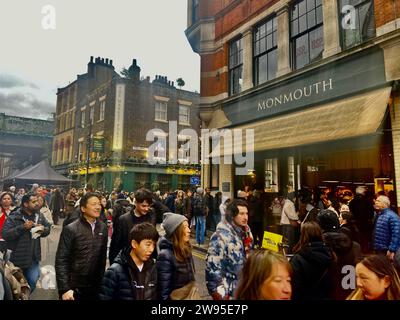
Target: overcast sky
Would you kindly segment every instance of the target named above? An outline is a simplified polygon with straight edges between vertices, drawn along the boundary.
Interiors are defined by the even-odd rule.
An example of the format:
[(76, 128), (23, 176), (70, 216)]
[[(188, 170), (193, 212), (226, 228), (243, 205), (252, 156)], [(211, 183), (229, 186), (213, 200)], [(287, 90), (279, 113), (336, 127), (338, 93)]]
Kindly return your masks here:
[[(65, 86), (76, 79), (77, 74), (86, 73), (90, 56), (112, 59), (116, 71), (120, 72), (123, 67), (129, 67), (133, 58), (137, 58), (142, 77), (150, 76), (152, 80), (157, 73), (166, 76), (173, 81), (182, 76), (186, 83), (184, 90), (200, 90), (200, 57), (192, 51), (184, 33), (187, 26), (187, 0), (45, 0), (0, 0), (0, 32), (1, 36), (0, 63), (0, 111), (10, 115), (14, 115), (45, 119), (55, 110), (57, 88)], [(42, 8), (49, 4), (55, 8), (56, 30), (45, 30), (42, 25), (42, 21), (49, 23), (47, 12), (42, 13)]]

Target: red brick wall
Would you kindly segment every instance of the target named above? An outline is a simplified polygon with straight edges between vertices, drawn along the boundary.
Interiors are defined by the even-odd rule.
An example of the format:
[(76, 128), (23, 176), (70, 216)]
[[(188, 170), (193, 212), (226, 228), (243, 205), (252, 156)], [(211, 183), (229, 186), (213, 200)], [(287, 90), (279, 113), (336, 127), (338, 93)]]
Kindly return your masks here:
[[(392, 21), (396, 18), (400, 18), (400, 0), (375, 0), (374, 7), (376, 26), (378, 28), (386, 24), (391, 21)], [(395, 9), (396, 6), (396, 11)]]
[[(200, 92), (202, 97), (208, 97), (217, 95), (228, 91), (228, 76), (227, 72), (223, 72), (225, 73), (220, 73), (219, 79), (216, 77), (207, 77), (201, 78), (201, 88)], [(201, 58), (201, 72), (213, 72), (218, 70), (228, 65), (228, 45), (224, 43), (224, 48), (216, 53), (203, 55)]]
[(216, 39), (220, 38), (237, 28), (261, 12), (280, 0), (246, 0), (244, 1), (240, 1), (236, 6), (232, 6), (232, 9), (226, 12), (222, 11), (218, 13), (216, 17), (215, 28), (215, 35)]

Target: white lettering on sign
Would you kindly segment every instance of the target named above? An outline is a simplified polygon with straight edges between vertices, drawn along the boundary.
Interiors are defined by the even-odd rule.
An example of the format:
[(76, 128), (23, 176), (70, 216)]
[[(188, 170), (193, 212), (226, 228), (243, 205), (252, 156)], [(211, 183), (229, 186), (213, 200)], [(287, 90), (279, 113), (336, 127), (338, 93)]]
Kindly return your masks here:
[(257, 105), (257, 111), (267, 110), (280, 105), (283, 105), (290, 102), (300, 100), (304, 97), (309, 97), (312, 95), (317, 95), (323, 93), (327, 91), (333, 90), (333, 83), (331, 77), (329, 80), (325, 80), (314, 83), (308, 86), (302, 88), (298, 88), (292, 91), (287, 93), (281, 94), (279, 96), (266, 98), (259, 101)]
[(122, 150), (123, 144), (123, 125), (125, 101), (125, 84), (117, 84), (116, 87), (115, 113), (114, 131), (113, 138), (113, 149), (114, 151), (118, 151)]

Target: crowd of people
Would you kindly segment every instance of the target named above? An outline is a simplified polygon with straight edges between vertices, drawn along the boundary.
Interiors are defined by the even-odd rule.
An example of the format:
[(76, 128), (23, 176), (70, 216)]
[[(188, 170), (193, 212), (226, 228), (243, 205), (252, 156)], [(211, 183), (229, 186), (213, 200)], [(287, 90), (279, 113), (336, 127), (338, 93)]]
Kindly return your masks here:
[[(143, 188), (131, 193), (116, 189), (110, 193), (94, 190), (91, 184), (81, 189), (72, 188), (64, 194), (63, 190), (46, 188), (35, 184), (28, 190), (11, 187), (0, 194), (0, 243), (1, 247), (0, 298), (5, 299), (14, 296), (7, 291), (7, 280), (4, 271), (4, 258), (21, 271), (32, 293), (40, 276), (40, 263), (46, 239), (56, 225), (62, 228), (54, 263), (58, 293), (61, 300), (163, 300), (201, 299), (195, 279), (196, 271), (193, 255), (193, 245), (206, 250), (204, 281), (211, 298), (215, 300), (391, 300), (400, 300), (399, 258), (400, 252), (400, 217), (393, 211), (390, 198), (382, 193), (368, 199), (366, 187), (358, 187), (354, 194), (347, 190), (336, 192), (326, 189), (318, 195), (309, 190), (294, 191), (290, 188), (280, 197), (267, 204), (262, 191), (246, 189), (231, 200), (218, 191), (213, 196), (209, 188), (172, 191), (163, 195)], [(278, 231), (285, 237), (278, 253), (261, 249), (264, 229), (263, 220), (266, 213), (279, 218)], [(192, 230), (195, 234), (195, 241), (191, 241)], [(212, 235), (206, 240), (206, 230)]]

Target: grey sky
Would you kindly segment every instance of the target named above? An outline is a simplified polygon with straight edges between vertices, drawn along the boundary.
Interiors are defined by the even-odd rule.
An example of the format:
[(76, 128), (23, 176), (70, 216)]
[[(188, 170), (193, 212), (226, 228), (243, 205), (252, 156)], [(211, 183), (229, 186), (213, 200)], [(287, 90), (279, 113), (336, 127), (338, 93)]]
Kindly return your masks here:
[[(124, 67), (129, 67), (135, 57), (142, 70), (142, 76), (149, 76), (153, 79), (156, 74), (164, 75), (174, 81), (180, 76), (186, 81), (185, 90), (200, 90), (200, 59), (192, 50), (184, 34), (187, 24), (187, 0), (181, 0), (78, 0), (0, 0), (0, 24), (2, 48), (0, 52), (0, 111), (8, 114), (42, 118), (47, 118), (51, 109), (55, 107), (57, 88), (65, 86), (76, 79), (77, 74), (85, 73), (90, 56), (112, 59), (117, 73)], [(53, 5), (56, 11), (56, 30), (46, 30), (42, 29), (42, 8), (46, 5)]]

